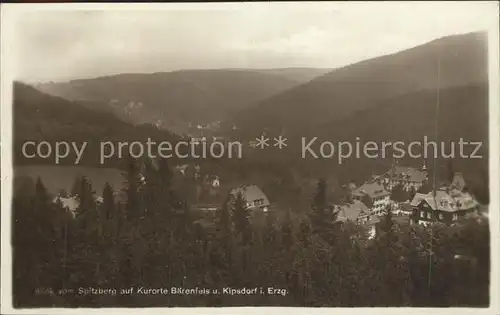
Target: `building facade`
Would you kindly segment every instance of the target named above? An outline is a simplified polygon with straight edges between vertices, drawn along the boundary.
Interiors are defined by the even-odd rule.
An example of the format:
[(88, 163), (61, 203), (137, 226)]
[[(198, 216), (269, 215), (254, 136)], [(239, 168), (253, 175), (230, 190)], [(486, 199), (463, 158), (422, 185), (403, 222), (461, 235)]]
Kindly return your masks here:
[(428, 179), (428, 175), (425, 163), (420, 169), (412, 167), (402, 166), (396, 166), (390, 170), (384, 180), (384, 182), (386, 185), (387, 189), (392, 190), (396, 185), (401, 185), (405, 191), (418, 191), (424, 184)]
[(259, 209), (265, 212), (269, 211), (270, 203), (267, 197), (264, 193), (258, 186), (254, 185), (244, 185), (234, 189), (230, 193), (234, 199), (240, 193), (246, 201), (247, 208), (250, 210), (254, 210)]
[(477, 213), (478, 207), (479, 206), (475, 199), (468, 193), (464, 192), (452, 187), (443, 187), (436, 191), (435, 197), (433, 192), (425, 194), (417, 193), (410, 204), (412, 208), (411, 223), (427, 225), (431, 223), (438, 222), (450, 225), (462, 219), (469, 214)]
[(334, 206), (334, 211), (337, 215), (336, 222), (345, 222), (349, 221), (362, 226), (366, 227), (368, 231), (368, 238), (371, 239), (376, 236), (377, 229), (376, 225), (380, 222), (379, 217), (371, 213), (370, 209), (362, 202), (358, 200), (355, 200), (351, 203), (342, 205), (338, 205)]
[(385, 211), (390, 204), (390, 192), (387, 191), (381, 183), (376, 181), (372, 182), (368, 182), (355, 189), (352, 193), (352, 198), (357, 201), (362, 201), (369, 207), (371, 214), (378, 215), (384, 215)]

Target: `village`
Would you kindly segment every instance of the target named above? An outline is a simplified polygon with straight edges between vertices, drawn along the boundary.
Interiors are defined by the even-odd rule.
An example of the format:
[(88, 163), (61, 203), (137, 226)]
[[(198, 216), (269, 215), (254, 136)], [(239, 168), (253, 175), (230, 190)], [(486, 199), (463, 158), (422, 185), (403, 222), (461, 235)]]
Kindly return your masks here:
[[(434, 191), (432, 181), (425, 163), (420, 168), (405, 166), (395, 165), (383, 174), (375, 176), (359, 185), (351, 182), (343, 187), (343, 197), (328, 205), (332, 218), (336, 222), (344, 222), (349, 221), (366, 228), (370, 239), (376, 237), (381, 218), (389, 208), (393, 216), (393, 220), (401, 224), (418, 224), (426, 226), (436, 222), (451, 225), (471, 215), (479, 214), (486, 215), (480, 204), (468, 190), (462, 173), (454, 172), (451, 181), (442, 181), (437, 184)], [(193, 190), (193, 194), (186, 198), (191, 200), (190, 209), (197, 219), (194, 223), (205, 229), (211, 229), (215, 223), (215, 213), (228, 200), (233, 200), (240, 194), (246, 202), (249, 217), (254, 223), (265, 222), (266, 215), (270, 213), (281, 215), (287, 210), (269, 198), (263, 189), (254, 183), (243, 183), (236, 186), (232, 183), (222, 183), (222, 179), (218, 175), (203, 171), (199, 164), (181, 164), (174, 167), (175, 172), (174, 176), (180, 180), (187, 181)], [(60, 202), (64, 207), (73, 212), (78, 208), (78, 198), (67, 193), (54, 197), (53, 202)], [(118, 194), (116, 198), (126, 203), (126, 196), (122, 194)], [(95, 196), (96, 203), (102, 203), (102, 197)], [(143, 184), (146, 179), (142, 177)]]
[[(440, 182), (434, 193), (425, 163), (421, 168), (402, 166), (395, 166), (382, 175), (375, 176), (358, 186), (353, 183), (347, 185), (347, 196), (339, 203), (329, 205), (332, 216), (336, 222), (350, 221), (356, 224), (366, 227), (369, 233), (369, 238), (375, 238), (377, 231), (377, 227), (387, 210), (391, 210), (394, 220), (401, 224), (418, 224), (426, 226), (435, 222), (451, 225), (471, 215), (485, 214), (480, 205), (468, 190), (462, 173), (455, 172), (450, 182)], [(272, 211), (285, 211), (271, 201), (261, 188), (254, 184), (248, 184), (230, 189), (229, 193), (233, 198), (240, 193), (246, 201), (250, 217), (261, 217)], [(207, 214), (213, 213), (222, 206), (216, 197), (220, 194), (221, 180), (217, 175), (206, 176), (204, 180), (207, 194), (198, 198), (199, 202), (192, 206), (194, 210)], [(211, 225), (206, 218), (212, 217), (208, 215), (196, 222), (205, 226)], [(178, 168), (183, 175), (187, 165)]]

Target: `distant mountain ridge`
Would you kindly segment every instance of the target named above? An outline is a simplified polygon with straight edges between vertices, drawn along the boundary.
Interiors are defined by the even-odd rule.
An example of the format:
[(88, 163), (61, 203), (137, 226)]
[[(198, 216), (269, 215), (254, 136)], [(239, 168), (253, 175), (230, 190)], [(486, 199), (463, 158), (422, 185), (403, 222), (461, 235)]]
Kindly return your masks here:
[[(319, 137), (314, 148), (317, 152), (322, 141), (347, 141), (354, 145), (359, 137), (362, 144), (371, 140), (377, 143), (403, 141), (408, 145), (411, 141), (436, 140), (436, 119), (439, 126), (439, 141), (448, 144), (453, 141), (457, 144), (461, 137), (466, 141), (479, 141), (483, 143), (481, 150), (482, 159), (462, 159), (458, 157), (453, 159), (454, 166), (465, 174), (467, 183), (481, 194), (487, 194), (487, 178), (480, 174), (488, 174), (488, 121), (489, 116), (488, 99), (487, 37), (482, 32), (445, 37), (401, 52), (364, 61), (334, 70), (299, 86), (269, 98), (258, 104), (234, 115), (227, 125), (236, 125), (239, 139), (252, 140), (264, 133), (273, 141), (273, 136), (284, 135), (288, 140), (288, 147), (281, 151), (271, 147), (264, 150), (250, 151), (248, 158), (269, 163), (287, 163), (320, 176), (334, 172), (340, 179), (360, 181), (387, 170), (394, 161), (390, 157), (373, 159), (362, 156), (348, 158), (340, 166), (336, 159), (301, 158), (301, 138)], [(421, 166), (424, 160), (407, 157), (400, 163)], [(440, 169), (446, 166), (446, 159), (441, 159), (436, 167)]]
[(454, 35), (435, 40), (425, 44), (393, 54), (371, 59), (336, 69), (299, 86), (270, 97), (256, 105), (234, 115), (230, 121), (242, 129), (266, 129), (279, 131), (283, 129), (296, 132), (311, 131), (320, 124), (344, 119), (359, 110), (382, 104), (384, 99), (428, 89), (433, 90), (451, 87), (479, 84), (488, 82), (487, 52), (487, 38), (485, 33), (478, 32), (461, 35)]
[(188, 125), (203, 125), (226, 119), (230, 115), (257, 102), (314, 78), (328, 70), (301, 68), (284, 69), (254, 70), (248, 69), (185, 70), (147, 74), (123, 74), (98, 78), (73, 80), (65, 83), (50, 83), (40, 84), (36, 87), (46, 93), (72, 100), (104, 103), (108, 105), (101, 109), (105, 111), (112, 111), (123, 119), (135, 123), (153, 123), (163, 128), (182, 133), (188, 132)]
[(302, 84), (331, 71), (334, 69), (322, 68), (317, 68), (295, 67), (290, 68), (281, 68), (259, 69), (249, 69), (247, 70), (254, 71), (269, 74), (273, 74), (278, 76), (282, 76), (284, 77)]

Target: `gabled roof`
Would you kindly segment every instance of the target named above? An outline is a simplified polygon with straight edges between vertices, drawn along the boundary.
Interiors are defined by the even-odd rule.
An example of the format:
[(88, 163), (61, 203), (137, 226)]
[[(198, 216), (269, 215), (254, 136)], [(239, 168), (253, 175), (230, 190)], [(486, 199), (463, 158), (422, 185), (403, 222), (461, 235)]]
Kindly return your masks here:
[(230, 194), (234, 197), (239, 193), (241, 193), (246, 201), (248, 202), (252, 202), (263, 199), (263, 202), (261, 206), (267, 206), (271, 205), (267, 197), (259, 187), (255, 185), (245, 185), (231, 190)]
[(385, 190), (384, 186), (376, 182), (368, 182), (354, 190), (353, 195), (361, 196), (366, 195), (373, 199), (374, 198), (383, 197), (391, 194), (386, 190)]
[(437, 210), (449, 212), (453, 212), (457, 211), (468, 210), (477, 207), (478, 204), (474, 198), (468, 193), (459, 191), (460, 190), (449, 188), (443, 188), (436, 191), (436, 195), (434, 199), (433, 192), (425, 194), (417, 193), (411, 203), (411, 206), (418, 206), (424, 200), (433, 210)]
[(412, 182), (422, 182), (426, 180), (427, 176), (427, 172), (420, 169), (414, 167), (400, 166), (396, 166), (388, 172), (389, 175), (392, 180), (404, 180)]
[(357, 220), (360, 216), (367, 215), (369, 214), (369, 208), (362, 202), (358, 200), (354, 200), (352, 203), (338, 206), (335, 207), (336, 211), (338, 211), (337, 221), (353, 221)]
[(414, 197), (410, 203), (410, 205), (414, 207), (417, 206), (421, 203), (421, 201), (426, 199), (427, 198), (429, 194), (416, 193)]

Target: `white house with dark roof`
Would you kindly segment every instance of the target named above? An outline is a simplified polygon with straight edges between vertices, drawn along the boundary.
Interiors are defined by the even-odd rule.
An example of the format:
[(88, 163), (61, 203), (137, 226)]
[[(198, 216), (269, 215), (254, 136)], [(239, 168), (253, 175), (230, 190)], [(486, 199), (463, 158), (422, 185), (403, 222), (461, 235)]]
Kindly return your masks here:
[(251, 210), (257, 209), (261, 209), (262, 211), (267, 212), (269, 208), (270, 203), (267, 197), (264, 193), (258, 186), (254, 185), (244, 185), (237, 188), (231, 190), (230, 193), (234, 199), (239, 194), (241, 194), (245, 200), (247, 204), (247, 208)]
[(372, 182), (367, 182), (362, 185), (358, 187), (352, 192), (352, 196), (354, 200), (362, 201), (366, 198), (370, 201), (371, 213), (377, 215), (382, 215), (387, 207), (390, 205), (390, 193), (384, 187), (384, 186), (376, 181)]
[(335, 206), (334, 210), (337, 214), (337, 222), (346, 222), (348, 221), (353, 222), (359, 225), (362, 225), (368, 228), (369, 238), (371, 239), (376, 236), (376, 224), (380, 222), (380, 220), (377, 215), (372, 214), (369, 208), (362, 202), (358, 200), (354, 200), (352, 203), (341, 205)]

